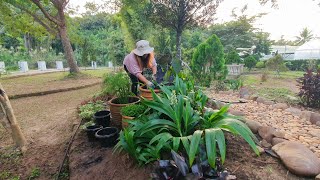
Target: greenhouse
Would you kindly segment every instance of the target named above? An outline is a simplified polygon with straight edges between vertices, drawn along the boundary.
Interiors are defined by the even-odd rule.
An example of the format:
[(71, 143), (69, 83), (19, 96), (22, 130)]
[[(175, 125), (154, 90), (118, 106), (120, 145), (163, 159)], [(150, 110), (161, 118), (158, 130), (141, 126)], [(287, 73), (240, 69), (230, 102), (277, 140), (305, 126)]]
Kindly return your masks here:
[(320, 59), (320, 39), (314, 39), (302, 45), (298, 48), (296, 50), (294, 54), (294, 60), (301, 60), (316, 59)]

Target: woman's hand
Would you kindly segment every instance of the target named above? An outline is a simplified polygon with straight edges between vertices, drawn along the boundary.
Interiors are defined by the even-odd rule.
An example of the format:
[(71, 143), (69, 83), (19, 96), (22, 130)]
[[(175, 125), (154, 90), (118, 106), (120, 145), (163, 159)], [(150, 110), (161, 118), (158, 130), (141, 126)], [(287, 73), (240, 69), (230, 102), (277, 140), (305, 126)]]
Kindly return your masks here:
[(148, 81), (147, 80), (146, 86), (149, 88), (154, 88), (154, 84), (152, 82)]

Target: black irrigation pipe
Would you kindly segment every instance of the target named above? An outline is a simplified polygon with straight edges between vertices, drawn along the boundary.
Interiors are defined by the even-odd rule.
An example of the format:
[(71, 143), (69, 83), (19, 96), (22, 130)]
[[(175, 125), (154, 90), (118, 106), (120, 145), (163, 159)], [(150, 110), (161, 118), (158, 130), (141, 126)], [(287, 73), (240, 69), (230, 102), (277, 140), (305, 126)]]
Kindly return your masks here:
[(63, 167), (65, 161), (67, 156), (69, 155), (69, 151), (75, 137), (75, 136), (77, 133), (80, 127), (82, 122), (82, 118), (79, 119), (81, 119), (79, 124), (77, 128), (71, 138), (66, 149), (63, 159), (59, 167), (58, 173), (55, 179), (56, 180), (58, 180)]
[(234, 102), (226, 101), (213, 98), (210, 99), (216, 101), (217, 101), (225, 103), (235, 104), (240, 103), (248, 103), (246, 101), (242, 101), (240, 100), (236, 102), (237, 101)]

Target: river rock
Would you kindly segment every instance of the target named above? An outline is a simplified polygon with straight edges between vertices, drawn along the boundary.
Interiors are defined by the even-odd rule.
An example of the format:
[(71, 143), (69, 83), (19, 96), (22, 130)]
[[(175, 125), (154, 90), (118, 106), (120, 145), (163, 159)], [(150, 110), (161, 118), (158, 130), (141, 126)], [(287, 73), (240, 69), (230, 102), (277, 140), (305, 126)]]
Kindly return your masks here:
[(273, 105), (275, 103), (273, 101), (269, 100), (265, 100), (263, 103), (263, 104), (268, 105)]
[(273, 127), (267, 126), (263, 126), (259, 128), (258, 132), (260, 136), (268, 142), (271, 143), (272, 141), (272, 139), (274, 136), (275, 129)]
[(308, 122), (310, 120), (312, 112), (310, 111), (302, 111), (300, 117), (301, 118), (306, 119)]
[(320, 138), (320, 129), (315, 129), (313, 130), (312, 130), (308, 132), (312, 137), (316, 137)]
[(246, 123), (250, 130), (254, 133), (258, 133), (259, 128), (262, 126), (261, 123), (260, 123), (256, 121), (250, 120), (246, 120)]
[(244, 112), (232, 109), (229, 109), (228, 112), (233, 115), (238, 116), (245, 116), (245, 113)]
[(249, 97), (249, 91), (246, 87), (242, 87), (239, 92), (240, 98), (244, 98), (245, 95), (248, 95)]
[(273, 146), (269, 143), (264, 139), (263, 139), (261, 143), (262, 146), (266, 148), (269, 148)]
[(273, 108), (278, 109), (287, 109), (288, 107), (289, 106), (285, 103), (276, 103), (278, 104), (274, 104), (273, 107)]
[(273, 146), (280, 143), (287, 141), (288, 141), (288, 140), (280, 138), (275, 137), (275, 138), (272, 139), (272, 144)]
[(272, 150), (276, 152), (276, 154), (277, 154), (288, 169), (288, 170), (294, 174), (302, 176), (313, 176), (313, 177), (319, 174), (320, 172), (320, 160), (313, 152), (303, 145), (297, 142), (286, 141), (278, 144), (272, 147)]
[(265, 99), (261, 97), (258, 97), (256, 100), (257, 103), (264, 103), (265, 101)]
[(312, 113), (310, 118), (310, 122), (313, 124), (317, 124), (317, 122), (320, 122), (320, 114), (316, 113)]
[(250, 100), (256, 101), (258, 97), (258, 95), (251, 95), (250, 98)]
[(303, 113), (302, 112), (300, 109), (291, 107), (289, 108), (288, 108), (284, 111), (289, 112), (293, 115), (295, 115), (299, 116)]

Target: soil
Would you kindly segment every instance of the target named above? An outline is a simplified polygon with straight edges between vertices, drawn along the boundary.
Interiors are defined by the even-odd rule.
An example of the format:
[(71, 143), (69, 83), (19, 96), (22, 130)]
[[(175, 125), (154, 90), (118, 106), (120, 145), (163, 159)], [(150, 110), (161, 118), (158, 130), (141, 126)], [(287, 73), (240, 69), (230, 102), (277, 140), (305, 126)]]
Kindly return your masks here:
[(20, 177), (20, 179), (27, 179), (33, 174), (32, 171), (39, 167), (39, 179), (53, 179), (55, 176), (61, 163), (63, 157), (67, 142), (70, 138), (76, 125), (80, 123), (76, 111), (76, 107), (84, 100), (90, 97), (99, 91), (100, 87), (101, 86), (97, 85), (96, 86), (88, 88), (42, 96), (17, 99), (11, 101), (16, 117), (27, 140), (28, 144), (28, 149), (23, 156), (12, 148), (13, 143), (9, 134), (0, 126), (0, 179), (8, 179), (1, 177), (1, 174), (10, 174), (9, 178), (16, 177)]
[(70, 180), (85, 180), (89, 179), (100, 180), (114, 180), (135, 179), (139, 180), (146, 179), (150, 179), (148, 175), (152, 172), (152, 168), (150, 166), (146, 167), (138, 167), (131, 158), (129, 158), (127, 154), (123, 153), (113, 152), (113, 148), (102, 148), (99, 142), (88, 142), (87, 136), (83, 130), (78, 133), (72, 145), (70, 152), (69, 160)]

